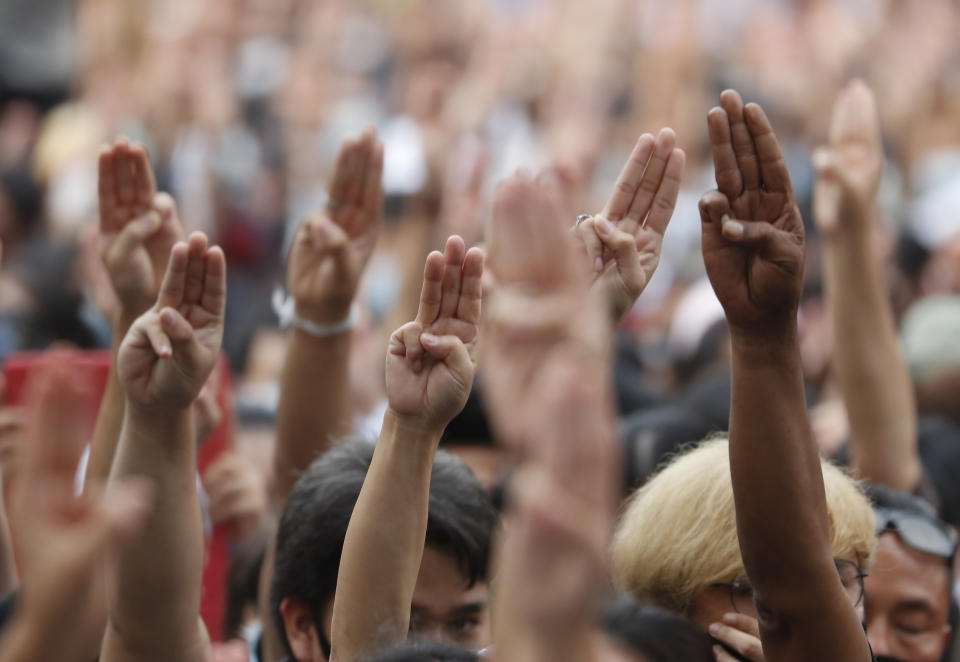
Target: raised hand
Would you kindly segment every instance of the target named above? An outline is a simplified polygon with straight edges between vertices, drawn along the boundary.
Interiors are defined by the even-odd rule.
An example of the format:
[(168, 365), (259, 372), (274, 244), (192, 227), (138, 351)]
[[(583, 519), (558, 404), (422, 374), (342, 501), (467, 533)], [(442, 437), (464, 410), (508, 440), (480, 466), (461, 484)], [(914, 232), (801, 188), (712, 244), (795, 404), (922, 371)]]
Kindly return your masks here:
[(490, 350), (484, 364), (485, 396), (491, 401), (491, 411), (506, 443), (521, 444), (525, 435), (519, 424), (525, 417), (514, 415), (524, 411), (533, 393), (531, 385), (537, 371), (550, 361), (551, 352), (563, 345), (592, 356), (605, 356), (610, 333), (610, 321), (597, 297), (591, 295), (587, 269), (580, 257), (574, 238), (555, 222), (562, 205), (557, 192), (519, 173), (499, 188), (495, 196), (490, 231), (488, 264), (496, 282), (486, 320), (485, 342)]
[(813, 161), (817, 174), (814, 191), (814, 218), (820, 231), (827, 235), (837, 232), (848, 218), (853, 228), (868, 227), (883, 168), (883, 152), (878, 111), (873, 93), (862, 80), (854, 80), (843, 89), (835, 102), (827, 146), (820, 147), (814, 152)]
[(655, 139), (651, 134), (643, 134), (636, 144), (603, 210), (599, 214), (577, 225), (575, 232), (583, 243), (592, 264), (594, 289), (603, 293), (609, 302), (615, 323), (625, 316), (648, 283), (658, 265), (664, 234), (675, 208), (685, 163), (685, 153), (675, 146), (675, 134), (671, 128), (663, 128)]
[[(89, 428), (88, 384), (70, 367), (69, 355), (53, 353), (29, 388), (30, 415), (21, 471), (13, 498), (13, 515), (17, 530), (17, 543), (25, 580), (18, 608), (32, 627), (44, 632), (46, 653), (61, 659), (74, 659), (85, 641), (102, 638), (104, 613), (78, 617), (77, 605), (92, 605), (93, 583), (99, 579), (98, 569), (108, 543), (129, 541), (139, 530), (149, 512), (151, 498), (148, 486), (137, 480), (118, 481), (102, 496), (74, 496), (74, 478)], [(61, 657), (49, 647), (66, 647)]]
[(167, 270), (156, 304), (135, 322), (121, 345), (117, 362), (119, 377), (129, 399), (141, 405), (166, 409), (182, 409), (190, 406), (198, 396), (217, 360), (222, 340), (226, 291), (226, 271), (224, 255), (219, 247), (208, 248), (207, 239), (202, 233), (193, 233), (187, 243), (178, 243), (172, 249)]
[(394, 332), (390, 339), (386, 365), (386, 390), (390, 409), (399, 416), (416, 420), (432, 428), (443, 428), (464, 406), (472, 386), (475, 369), (475, 357), (482, 296), (483, 252), (478, 248), (465, 249), (464, 241), (458, 236), (448, 238), (443, 255), (436, 251), (429, 254), (426, 261), (419, 309), (415, 320), (404, 325)]
[(383, 191), (382, 187), (383, 147), (376, 139), (372, 129), (367, 129), (358, 140), (346, 140), (340, 150), (329, 190), (329, 200), (326, 211), (310, 217), (299, 228), (291, 249), (286, 288), (296, 301), (296, 311), (299, 316), (317, 324), (333, 324), (344, 320), (348, 315), (362, 272), (372, 253), (382, 224)]
[(785, 325), (793, 325), (802, 287), (804, 240), (803, 226), (781, 150), (766, 115), (757, 104), (743, 105), (740, 94), (728, 89), (721, 96), (721, 107), (715, 107), (707, 115), (718, 189), (704, 194), (700, 201), (703, 257), (710, 282), (723, 306), (732, 331), (742, 330), (779, 332)]
[(121, 139), (100, 151), (98, 181), (100, 217), (100, 255), (125, 314), (134, 317), (146, 311), (155, 301), (172, 246), (184, 236), (173, 199), (165, 193), (158, 194), (152, 169), (146, 151), (142, 145), (130, 144)]

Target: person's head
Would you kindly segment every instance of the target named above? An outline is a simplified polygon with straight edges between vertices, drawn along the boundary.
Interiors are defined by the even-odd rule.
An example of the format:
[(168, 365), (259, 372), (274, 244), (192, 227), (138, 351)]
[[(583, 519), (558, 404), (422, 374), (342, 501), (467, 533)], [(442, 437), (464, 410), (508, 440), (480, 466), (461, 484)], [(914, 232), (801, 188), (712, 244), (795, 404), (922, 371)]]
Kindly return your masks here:
[[(338, 446), (314, 462), (293, 489), (279, 524), (270, 601), (275, 624), (289, 655), (299, 662), (327, 660), (334, 593), (347, 526), (371, 462), (374, 445), (357, 439)], [(412, 605), (411, 632), (428, 638), (454, 641), (470, 648), (486, 646), (489, 635), (487, 611), (488, 593), (486, 577), (492, 538), (498, 517), (483, 487), (457, 459), (441, 451), (436, 456), (431, 477), (426, 545)]]
[(935, 662), (940, 659), (949, 642), (951, 631), (949, 619), (952, 584), (951, 564), (956, 545), (956, 537), (946, 524), (938, 520), (933, 507), (916, 497), (871, 485), (869, 494), (874, 503), (877, 522), (878, 541), (874, 565), (866, 582), (867, 592), (865, 606), (868, 639), (876, 655), (908, 662)]
[(601, 645), (602, 653), (596, 657), (601, 662), (672, 662), (679, 659), (688, 662), (713, 662), (714, 658), (712, 638), (682, 615), (657, 607), (645, 606), (628, 597), (621, 597), (606, 611), (603, 622), (604, 641)]
[[(743, 586), (745, 571), (739, 549), (727, 439), (704, 441), (692, 450), (677, 457), (633, 495), (616, 531), (613, 547), (614, 582), (619, 590), (687, 615), (702, 627), (721, 620), (724, 613), (738, 610), (756, 618), (752, 603), (752, 591), (745, 600), (737, 599), (733, 586)], [(831, 547), (834, 558), (842, 562), (838, 567), (852, 569), (845, 582), (854, 602), (859, 600), (860, 574), (870, 566), (874, 548), (874, 517), (869, 503), (854, 481), (832, 464), (824, 461), (822, 466), (828, 512), (831, 528)]]

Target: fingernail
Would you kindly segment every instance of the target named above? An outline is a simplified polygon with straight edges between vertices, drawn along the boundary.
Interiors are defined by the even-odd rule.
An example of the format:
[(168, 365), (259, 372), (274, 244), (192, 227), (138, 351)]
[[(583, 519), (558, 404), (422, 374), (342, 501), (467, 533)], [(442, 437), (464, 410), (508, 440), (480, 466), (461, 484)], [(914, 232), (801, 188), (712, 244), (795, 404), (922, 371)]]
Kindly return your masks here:
[(438, 337), (432, 334), (427, 333), (423, 333), (421, 336), (421, 343), (431, 345), (436, 345), (439, 341)]
[(728, 624), (733, 625), (737, 624), (737, 615), (732, 613), (726, 613), (723, 617), (723, 621)]
[(742, 223), (732, 220), (726, 215), (722, 219), (722, 233), (726, 236), (732, 238), (739, 238), (743, 236), (744, 232), (744, 227)]
[(713, 645), (713, 650), (714, 654), (718, 656), (721, 655), (724, 651), (722, 647), (718, 645)]
[(600, 219), (597, 224), (598, 229), (600, 233), (605, 235), (609, 234), (613, 232), (615, 228), (613, 224), (609, 220), (605, 219)]
[(710, 634), (715, 636), (719, 634), (720, 630), (721, 629), (719, 624), (715, 623), (714, 623), (709, 626), (709, 630)]
[(422, 360), (418, 359), (413, 362), (412, 367), (412, 368), (415, 373), (419, 373), (422, 369)]
[(171, 356), (172, 350), (170, 346), (164, 345), (159, 348), (159, 355), (165, 358)]
[(599, 257), (596, 257), (594, 261), (594, 265), (595, 271), (600, 272), (603, 270), (603, 266), (604, 266), (602, 258), (598, 256)]

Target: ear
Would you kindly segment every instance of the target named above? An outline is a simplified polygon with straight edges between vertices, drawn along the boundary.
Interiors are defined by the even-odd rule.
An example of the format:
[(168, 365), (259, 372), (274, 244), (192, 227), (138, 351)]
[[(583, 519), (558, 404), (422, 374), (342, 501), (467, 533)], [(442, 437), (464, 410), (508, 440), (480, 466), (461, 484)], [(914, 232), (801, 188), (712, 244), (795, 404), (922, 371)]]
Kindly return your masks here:
[(325, 662), (326, 660), (322, 650), (310, 610), (304, 602), (294, 598), (285, 598), (280, 605), (280, 611), (283, 619), (285, 632), (296, 662)]

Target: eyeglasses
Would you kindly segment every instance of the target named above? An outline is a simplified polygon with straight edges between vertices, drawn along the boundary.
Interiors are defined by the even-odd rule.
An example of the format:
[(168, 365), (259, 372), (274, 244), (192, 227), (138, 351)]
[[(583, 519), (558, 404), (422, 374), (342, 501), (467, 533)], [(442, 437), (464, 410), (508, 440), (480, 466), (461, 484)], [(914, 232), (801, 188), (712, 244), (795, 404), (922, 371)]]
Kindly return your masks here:
[(889, 530), (895, 531), (903, 542), (914, 549), (949, 560), (951, 560), (956, 550), (957, 542), (957, 535), (954, 530), (934, 518), (900, 510), (881, 508), (874, 508), (877, 525), (877, 535)]
[[(837, 570), (844, 589), (851, 603), (855, 607), (859, 605), (864, 595), (864, 578), (868, 575), (862, 572), (858, 564), (847, 560), (835, 559)], [(735, 611), (742, 614), (752, 614), (755, 610), (755, 602), (754, 591), (746, 575), (741, 575), (729, 583), (718, 583), (711, 586), (725, 587), (729, 588), (731, 603)]]

